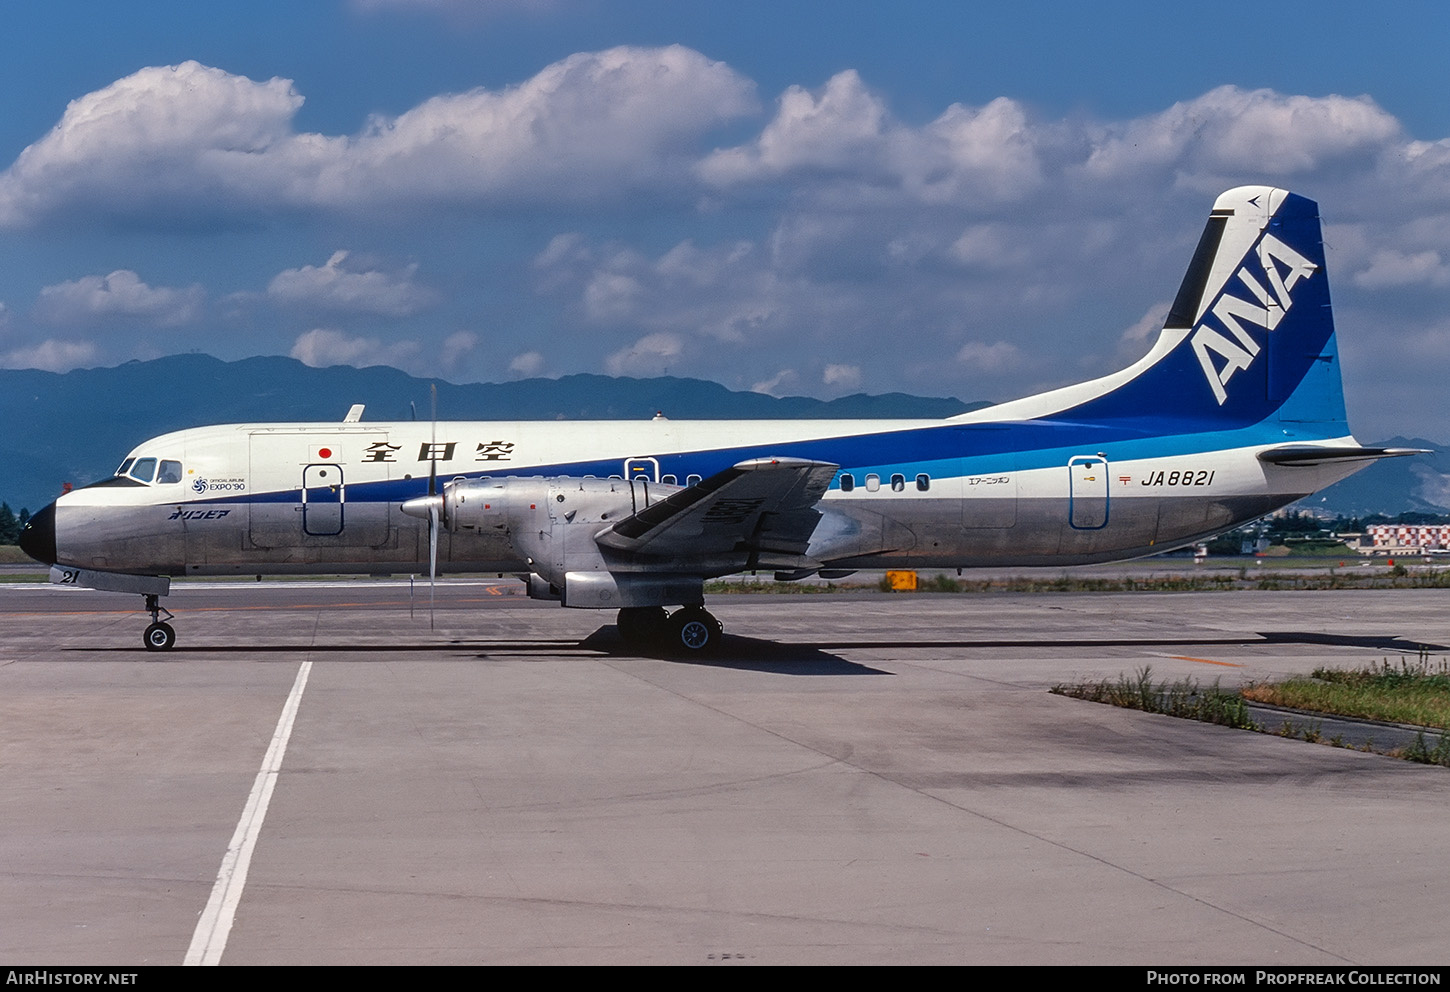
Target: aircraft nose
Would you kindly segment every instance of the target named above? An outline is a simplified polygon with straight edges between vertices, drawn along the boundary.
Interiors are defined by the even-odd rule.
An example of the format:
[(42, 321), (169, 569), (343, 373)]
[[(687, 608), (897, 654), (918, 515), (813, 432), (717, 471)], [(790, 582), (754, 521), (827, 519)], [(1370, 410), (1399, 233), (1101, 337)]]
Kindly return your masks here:
[(56, 563), (55, 503), (51, 503), (31, 517), (19, 535), (18, 542), (21, 549), (32, 558), (48, 565)]

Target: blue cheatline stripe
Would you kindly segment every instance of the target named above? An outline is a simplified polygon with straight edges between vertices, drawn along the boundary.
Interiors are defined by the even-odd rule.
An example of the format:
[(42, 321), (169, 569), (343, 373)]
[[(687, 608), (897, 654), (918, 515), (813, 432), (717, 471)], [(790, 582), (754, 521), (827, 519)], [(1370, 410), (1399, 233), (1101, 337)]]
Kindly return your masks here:
[[(855, 474), (924, 474), (942, 478), (1064, 466), (1070, 456), (1104, 452), (1111, 461), (1172, 457), (1288, 441), (1286, 425), (1275, 419), (1246, 428), (1206, 430), (1202, 426), (1145, 417), (1098, 424), (1041, 420), (1006, 424), (946, 425), (899, 431), (717, 449), (655, 454), (663, 474), (708, 476), (749, 458), (787, 455), (834, 463)], [(445, 479), (519, 476), (570, 477), (618, 475), (623, 462), (618, 458), (467, 472), (444, 471)], [(427, 493), (426, 474), (412, 478), (347, 484), (347, 502), (396, 502)], [(212, 497), (195, 503), (299, 503), (299, 490)], [(1342, 422), (1297, 425), (1291, 440), (1302, 441), (1340, 437), (1349, 433)]]

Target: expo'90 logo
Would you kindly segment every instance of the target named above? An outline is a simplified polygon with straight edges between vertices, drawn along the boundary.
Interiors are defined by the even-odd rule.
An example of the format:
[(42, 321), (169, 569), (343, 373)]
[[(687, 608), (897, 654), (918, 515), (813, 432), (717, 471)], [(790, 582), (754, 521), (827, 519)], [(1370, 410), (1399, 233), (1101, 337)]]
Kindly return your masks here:
[(209, 480), (205, 478), (196, 478), (191, 482), (191, 487), (194, 492), (201, 494), (208, 492), (243, 492), (246, 488), (244, 480), (240, 478), (217, 480)]

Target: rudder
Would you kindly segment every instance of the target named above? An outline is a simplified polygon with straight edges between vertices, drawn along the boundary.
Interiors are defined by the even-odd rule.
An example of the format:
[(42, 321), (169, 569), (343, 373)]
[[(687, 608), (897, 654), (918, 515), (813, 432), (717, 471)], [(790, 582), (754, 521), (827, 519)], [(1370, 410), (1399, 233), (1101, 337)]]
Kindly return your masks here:
[(1116, 388), (1074, 408), (1072, 414), (1087, 418), (1168, 416), (1214, 429), (1272, 421), (1343, 425), (1345, 414), (1317, 203), (1287, 191), (1261, 185), (1228, 190), (1217, 199), (1166, 321), (1158, 349), (1161, 358)]

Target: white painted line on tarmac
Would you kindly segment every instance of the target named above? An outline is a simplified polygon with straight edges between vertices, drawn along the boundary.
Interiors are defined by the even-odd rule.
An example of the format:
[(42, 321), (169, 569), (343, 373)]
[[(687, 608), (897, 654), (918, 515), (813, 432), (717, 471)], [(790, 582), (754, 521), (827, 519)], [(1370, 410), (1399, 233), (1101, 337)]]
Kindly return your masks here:
[(312, 665), (309, 660), (302, 663), (228, 849), (222, 860), (219, 872), (208, 903), (199, 920), (183, 965), (219, 965), (243, 891), (252, 856), (280, 770), (295, 719)]

